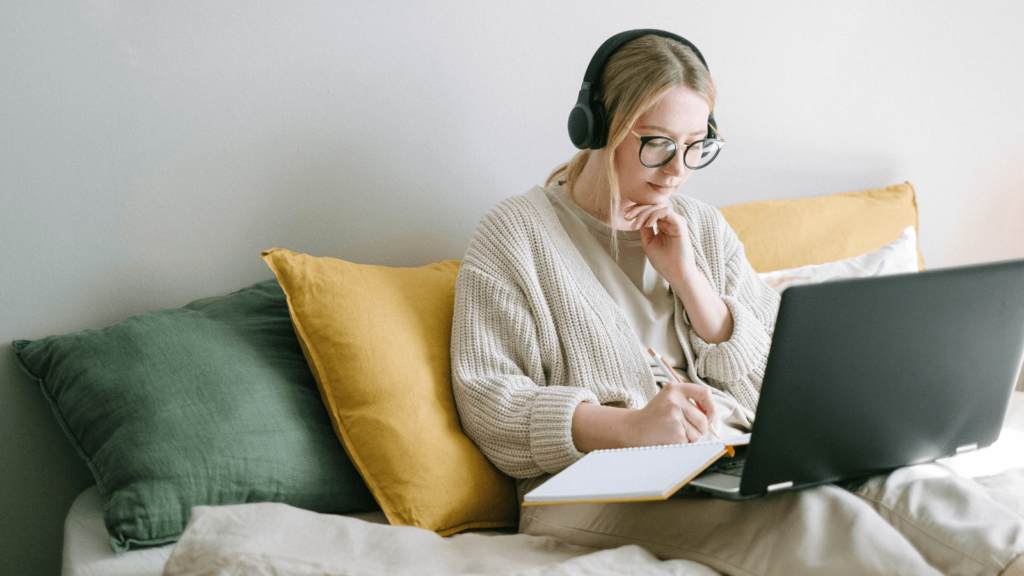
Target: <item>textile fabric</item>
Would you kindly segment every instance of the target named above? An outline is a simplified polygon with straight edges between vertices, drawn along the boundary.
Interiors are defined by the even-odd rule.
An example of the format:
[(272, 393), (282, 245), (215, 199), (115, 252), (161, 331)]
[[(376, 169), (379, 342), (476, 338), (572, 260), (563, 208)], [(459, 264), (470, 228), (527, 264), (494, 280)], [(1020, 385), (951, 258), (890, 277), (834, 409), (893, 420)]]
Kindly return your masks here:
[[(559, 471), (583, 456), (573, 445), (570, 419), (581, 401), (634, 408), (643, 406), (659, 391), (640, 342), (626, 319), (585, 262), (560, 223), (544, 189), (536, 187), (525, 194), (505, 200), (484, 217), (471, 242), (458, 277), (452, 341), (452, 383), (464, 429), (491, 461), (512, 477), (523, 478)], [(756, 405), (780, 297), (757, 276), (744, 257), (743, 246), (716, 209), (693, 199), (674, 195), (671, 206), (687, 220), (698, 268), (731, 310), (734, 326), (730, 340), (719, 344), (705, 343), (688, 324), (676, 296), (676, 335), (692, 349), (693, 358), (687, 358), (687, 372), (692, 382), (705, 382), (751, 411)]]
[(445, 535), (469, 528), (516, 526), (517, 512), (514, 482), (491, 464), (462, 430), (451, 390), (449, 351), (457, 261), (440, 262), (417, 268), (397, 268), (356, 264), (333, 258), (311, 256), (275, 248), (262, 254), (286, 292), (293, 323), (338, 437), (392, 525), (418, 526)]
[[(853, 257), (876, 250), (893, 240), (908, 226), (914, 226), (919, 233), (918, 213), (914, 191), (910, 182), (884, 188), (806, 198), (769, 200), (744, 203), (721, 208), (721, 212), (747, 249), (746, 256), (755, 270), (762, 272), (826, 263)], [(923, 258), (918, 250), (919, 268), (924, 269)]]
[(817, 283), (846, 278), (858, 278), (915, 272), (919, 271), (918, 262), (916, 231), (912, 226), (908, 226), (894, 241), (875, 251), (855, 257), (819, 265), (809, 265), (792, 269), (777, 270), (769, 273), (761, 273), (758, 275), (779, 293), (792, 286)]
[(379, 525), (343, 516), (316, 514), (278, 504), (254, 504), (225, 507), (197, 507), (183, 537), (174, 548), (163, 572), (164, 576), (343, 576), (407, 575), (412, 576), (491, 575), (514, 576), (585, 576), (642, 574), (648, 576), (713, 576), (715, 571), (693, 562), (680, 560), (664, 562), (636, 545), (600, 551), (565, 543), (553, 538), (518, 534), (466, 533), (445, 538), (419, 528)]
[(154, 545), (174, 541), (184, 529), (193, 506), (272, 501), (323, 512), (339, 513), (377, 508), (375, 501), (336, 439), (290, 323), (284, 293), (273, 278), (234, 293), (193, 302), (182, 308), (142, 314), (107, 328), (14, 343), (17, 359), (46, 395), (60, 424), (93, 474), (104, 503), (104, 519), (113, 549), (121, 552), (135, 545)]
[[(545, 190), (561, 224), (594, 275), (622, 311), (640, 342), (656, 380), (660, 383), (675, 381), (671, 374), (665, 374), (650, 355), (645, 352), (648, 347), (653, 348), (685, 379), (686, 353), (676, 332), (675, 317), (675, 299), (668, 281), (655, 270), (643, 250), (639, 231), (614, 230), (587, 213), (573, 201), (563, 186), (551, 186)], [(617, 250), (613, 251), (611, 241), (613, 234), (618, 238)]]
[[(854, 493), (831, 484), (739, 502), (683, 494), (663, 502), (531, 506), (522, 508), (521, 533), (552, 536), (576, 545), (604, 548), (638, 544), (663, 559), (686, 559), (699, 562), (730, 576), (801, 576), (805, 575), (856, 576), (885, 575), (899, 576), (978, 575), (994, 576), (1024, 550), (1024, 521), (991, 498), (973, 480), (959, 476), (938, 463), (900, 469), (888, 475), (874, 477)], [(543, 482), (543, 476), (522, 487), (527, 491)]]

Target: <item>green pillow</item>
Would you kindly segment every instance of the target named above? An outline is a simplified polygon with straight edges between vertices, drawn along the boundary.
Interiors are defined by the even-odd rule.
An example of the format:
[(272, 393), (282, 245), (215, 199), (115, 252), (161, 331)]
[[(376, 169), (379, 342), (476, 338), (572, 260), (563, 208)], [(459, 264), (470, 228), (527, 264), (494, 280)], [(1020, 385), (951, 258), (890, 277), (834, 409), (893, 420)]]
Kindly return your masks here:
[(104, 502), (104, 518), (113, 549), (119, 552), (137, 546), (161, 544), (177, 540), (189, 519), (192, 506), (255, 502), (281, 502), (317, 512), (340, 513), (378, 508), (377, 504), (338, 441), (292, 327), (284, 294), (275, 278), (228, 295), (195, 301), (182, 308), (135, 316), (108, 328), (12, 343), (20, 365), (40, 385), (59, 422), (94, 475)]

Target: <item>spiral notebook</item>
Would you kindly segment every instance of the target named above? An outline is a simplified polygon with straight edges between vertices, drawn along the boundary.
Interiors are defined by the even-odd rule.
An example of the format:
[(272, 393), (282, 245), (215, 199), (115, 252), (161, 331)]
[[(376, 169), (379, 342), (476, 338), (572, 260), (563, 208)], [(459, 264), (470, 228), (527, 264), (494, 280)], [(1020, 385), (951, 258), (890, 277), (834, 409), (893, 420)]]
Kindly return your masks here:
[(551, 478), (542, 485), (525, 495), (523, 505), (594, 502), (628, 502), (662, 500), (666, 499), (720, 458), (734, 453), (733, 446), (749, 443), (750, 434), (746, 434), (730, 440), (593, 451)]

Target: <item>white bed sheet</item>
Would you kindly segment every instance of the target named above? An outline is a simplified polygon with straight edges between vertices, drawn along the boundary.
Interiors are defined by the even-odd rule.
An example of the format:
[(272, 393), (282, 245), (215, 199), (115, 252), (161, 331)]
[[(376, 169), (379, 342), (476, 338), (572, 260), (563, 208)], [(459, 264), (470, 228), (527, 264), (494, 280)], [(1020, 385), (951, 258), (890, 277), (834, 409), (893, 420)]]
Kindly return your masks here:
[(80, 494), (73, 503), (65, 521), (62, 576), (160, 576), (174, 543), (158, 547), (134, 550), (118, 555), (114, 554), (104, 523), (101, 497), (96, 486), (92, 486)]
[[(66, 519), (62, 575), (67, 576), (160, 576), (171, 553), (173, 544), (158, 547), (135, 550), (117, 555), (112, 551), (102, 518), (102, 503), (97, 488), (93, 486), (80, 494), (73, 504)], [(962, 475), (979, 478), (980, 482), (994, 498), (1024, 518), (1024, 462), (1024, 393), (1015, 392), (1000, 440), (991, 447), (943, 461)], [(386, 519), (380, 511), (347, 515), (373, 524), (388, 524)]]
[[(102, 499), (95, 485), (80, 494), (73, 503), (65, 521), (62, 576), (160, 576), (173, 547), (173, 543), (157, 547), (132, 550), (121, 554), (116, 554), (111, 547), (103, 520)], [(376, 524), (389, 524), (382, 511), (348, 514), (348, 516)]]

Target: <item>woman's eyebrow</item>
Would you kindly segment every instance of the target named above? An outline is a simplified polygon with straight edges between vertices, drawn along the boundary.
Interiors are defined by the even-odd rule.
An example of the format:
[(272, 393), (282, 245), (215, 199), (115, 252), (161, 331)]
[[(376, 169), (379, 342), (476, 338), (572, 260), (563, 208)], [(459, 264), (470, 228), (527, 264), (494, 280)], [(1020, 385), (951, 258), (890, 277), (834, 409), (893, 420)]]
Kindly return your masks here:
[[(663, 133), (671, 135), (671, 131), (663, 127), (655, 125), (642, 125), (637, 128), (645, 129), (649, 129), (659, 131)], [(691, 136), (694, 137), (706, 135), (706, 131), (702, 130), (696, 130), (686, 135), (687, 136)]]

